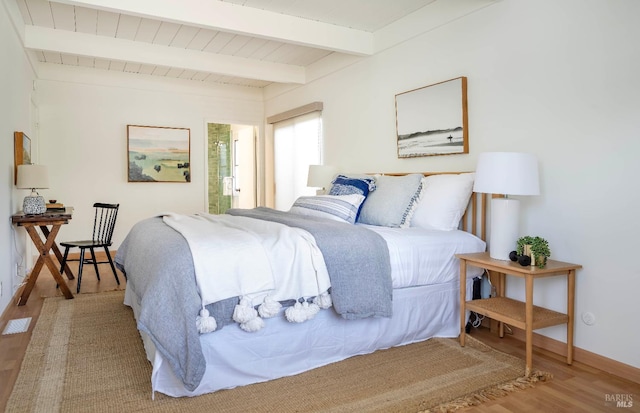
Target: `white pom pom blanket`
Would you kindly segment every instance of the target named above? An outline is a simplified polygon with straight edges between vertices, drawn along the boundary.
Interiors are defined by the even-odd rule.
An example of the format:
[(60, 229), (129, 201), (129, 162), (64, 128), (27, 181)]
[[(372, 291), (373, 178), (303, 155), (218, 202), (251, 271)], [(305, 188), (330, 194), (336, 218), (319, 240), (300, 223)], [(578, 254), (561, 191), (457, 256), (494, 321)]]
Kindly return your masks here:
[[(267, 301), (268, 305), (274, 301), (316, 297), (327, 292), (330, 286), (330, 280), (322, 254), (313, 237), (305, 230), (274, 222), (238, 216), (202, 214), (188, 216), (173, 213), (163, 214), (163, 221), (183, 235), (190, 247), (194, 264), (197, 285), (202, 301), (202, 306), (231, 297), (240, 296), (251, 308)], [(255, 331), (258, 326), (257, 322), (253, 322), (250, 330)]]

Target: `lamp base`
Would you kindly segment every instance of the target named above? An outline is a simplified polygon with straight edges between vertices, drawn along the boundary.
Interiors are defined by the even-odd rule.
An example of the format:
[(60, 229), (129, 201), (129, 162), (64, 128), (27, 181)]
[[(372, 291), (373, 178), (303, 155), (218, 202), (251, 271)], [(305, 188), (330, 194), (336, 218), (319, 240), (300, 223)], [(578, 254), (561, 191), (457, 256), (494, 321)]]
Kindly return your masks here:
[(46, 212), (46, 204), (43, 196), (37, 195), (29, 195), (24, 198), (23, 205), (23, 213), (30, 215), (38, 214), (42, 214)]
[(489, 245), (489, 253), (491, 258), (501, 260), (509, 260), (509, 253), (517, 248), (518, 233), (519, 200), (510, 198), (494, 198), (491, 202), (491, 223)]

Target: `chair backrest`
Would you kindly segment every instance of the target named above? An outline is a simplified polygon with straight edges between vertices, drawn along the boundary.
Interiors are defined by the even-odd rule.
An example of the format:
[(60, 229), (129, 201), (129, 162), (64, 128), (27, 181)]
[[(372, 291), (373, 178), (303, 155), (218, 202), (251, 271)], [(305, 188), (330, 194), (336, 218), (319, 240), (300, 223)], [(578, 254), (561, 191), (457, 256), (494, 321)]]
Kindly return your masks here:
[(93, 233), (92, 237), (93, 241), (98, 241), (107, 245), (111, 245), (111, 241), (116, 222), (119, 204), (95, 203), (93, 206), (95, 210)]

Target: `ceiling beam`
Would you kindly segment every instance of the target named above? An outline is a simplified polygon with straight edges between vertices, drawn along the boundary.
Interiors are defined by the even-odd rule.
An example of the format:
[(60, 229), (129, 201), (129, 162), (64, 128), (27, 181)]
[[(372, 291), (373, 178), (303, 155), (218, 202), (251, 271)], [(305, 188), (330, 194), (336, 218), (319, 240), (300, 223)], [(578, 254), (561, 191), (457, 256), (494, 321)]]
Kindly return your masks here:
[(56, 2), (165, 21), (262, 38), (362, 56), (373, 54), (374, 35), (368, 32), (335, 25), (216, 0), (51, 0)]
[(25, 37), (24, 44), (27, 49), (55, 52), (97, 58), (140, 63), (158, 66), (183, 68), (198, 71), (215, 73), (235, 77), (241, 77), (275, 82), (305, 84), (305, 70), (302, 66), (289, 65), (185, 49), (176, 48), (126, 40), (33, 26), (25, 26)]

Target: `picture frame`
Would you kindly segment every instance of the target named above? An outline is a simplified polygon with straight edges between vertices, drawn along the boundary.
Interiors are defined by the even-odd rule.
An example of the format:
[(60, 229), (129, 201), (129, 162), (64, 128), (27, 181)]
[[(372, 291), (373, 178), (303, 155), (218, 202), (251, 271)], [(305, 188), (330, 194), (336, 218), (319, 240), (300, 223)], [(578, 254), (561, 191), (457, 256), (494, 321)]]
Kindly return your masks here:
[(19, 131), (15, 131), (14, 134), (14, 184), (17, 185), (17, 171), (19, 165), (28, 164), (32, 164), (31, 153), (31, 139), (24, 133)]
[(396, 112), (396, 133), (398, 158), (408, 158), (426, 156), (461, 154), (469, 153), (468, 119), (467, 106), (467, 77), (460, 77), (397, 94), (395, 98)]
[(190, 128), (127, 125), (127, 146), (128, 182), (162, 182), (187, 183), (191, 182), (190, 167)]

